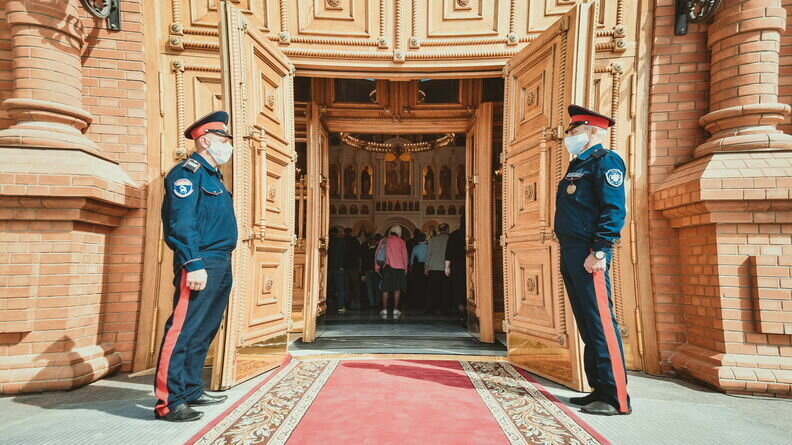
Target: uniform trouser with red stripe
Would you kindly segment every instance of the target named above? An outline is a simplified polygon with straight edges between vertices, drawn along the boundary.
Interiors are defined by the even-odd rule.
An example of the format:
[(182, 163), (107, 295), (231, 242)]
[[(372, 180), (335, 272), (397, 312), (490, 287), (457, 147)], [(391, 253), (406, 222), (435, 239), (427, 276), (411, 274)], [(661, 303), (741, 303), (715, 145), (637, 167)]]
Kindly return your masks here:
[(213, 256), (205, 256), (203, 260), (208, 277), (206, 287), (200, 291), (191, 291), (186, 285), (186, 271), (182, 269), (176, 271), (174, 282), (176, 288), (174, 298), (174, 310), (166, 324), (155, 377), (155, 393), (157, 400), (154, 413), (163, 416), (179, 405), (198, 398), (203, 393), (203, 384), (201, 375), (208, 349), (219, 327), (227, 304), (232, 282), (230, 255), (219, 255)]
[(622, 412), (626, 412), (629, 402), (626, 386), (626, 374), (622, 343), (613, 309), (609, 272), (611, 257), (607, 256), (608, 267), (604, 273), (588, 273), (584, 268), (584, 262), (592, 250), (586, 247), (561, 247), (561, 271), (578, 328), (584, 345), (584, 367), (589, 385), (600, 395), (600, 399), (614, 406)]

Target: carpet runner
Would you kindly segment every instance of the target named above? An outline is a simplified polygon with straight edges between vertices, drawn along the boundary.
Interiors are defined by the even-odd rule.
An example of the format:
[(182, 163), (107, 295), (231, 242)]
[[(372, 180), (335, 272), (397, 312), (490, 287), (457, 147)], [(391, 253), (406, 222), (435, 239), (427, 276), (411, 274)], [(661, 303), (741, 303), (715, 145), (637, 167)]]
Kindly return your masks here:
[(545, 390), (526, 373), (504, 362), (429, 360), (306, 360), (291, 359), (189, 440), (187, 444), (397, 444), (402, 445), (419, 443), (452, 444), (544, 444), (550, 445), (609, 444), (606, 440)]

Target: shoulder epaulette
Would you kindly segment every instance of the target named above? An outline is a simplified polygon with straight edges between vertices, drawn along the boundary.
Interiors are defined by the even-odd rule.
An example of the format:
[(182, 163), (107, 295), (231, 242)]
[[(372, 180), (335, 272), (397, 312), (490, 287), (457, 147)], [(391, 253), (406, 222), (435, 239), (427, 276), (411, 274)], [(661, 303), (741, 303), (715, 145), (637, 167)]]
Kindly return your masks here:
[(603, 147), (604, 148), (597, 149), (596, 151), (592, 152), (591, 156), (596, 158), (600, 158), (606, 155), (609, 150)]
[(189, 158), (182, 164), (182, 167), (194, 173), (200, 168), (201, 168), (201, 164), (197, 161), (195, 159)]

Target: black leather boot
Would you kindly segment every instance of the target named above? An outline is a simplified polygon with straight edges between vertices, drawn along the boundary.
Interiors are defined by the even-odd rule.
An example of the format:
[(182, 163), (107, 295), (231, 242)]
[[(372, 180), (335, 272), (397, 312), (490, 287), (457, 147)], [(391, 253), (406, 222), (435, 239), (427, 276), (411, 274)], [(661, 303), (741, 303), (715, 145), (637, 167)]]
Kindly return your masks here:
[(176, 407), (167, 414), (162, 416), (155, 414), (156, 419), (172, 422), (186, 422), (198, 420), (203, 416), (203, 413), (195, 410), (185, 404), (181, 404)]
[(607, 402), (601, 401), (596, 401), (582, 407), (581, 411), (589, 414), (609, 416), (618, 415), (629, 415), (632, 411), (631, 407), (628, 408), (627, 412), (622, 413), (618, 411), (619, 410)]
[(584, 406), (599, 400), (599, 395), (595, 389), (594, 391), (584, 396), (576, 397), (570, 397), (569, 402), (575, 405)]
[(207, 393), (203, 392), (199, 397), (191, 401), (187, 402), (188, 405), (193, 406), (201, 406), (218, 404), (223, 402), (227, 399), (227, 395), (222, 395), (214, 396)]

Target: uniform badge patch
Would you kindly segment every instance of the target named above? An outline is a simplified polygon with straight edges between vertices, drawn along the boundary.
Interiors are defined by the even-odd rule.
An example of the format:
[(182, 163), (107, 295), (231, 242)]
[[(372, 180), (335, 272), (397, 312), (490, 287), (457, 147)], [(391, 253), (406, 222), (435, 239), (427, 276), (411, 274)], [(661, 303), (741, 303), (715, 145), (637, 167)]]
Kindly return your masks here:
[(618, 169), (611, 169), (606, 172), (606, 180), (608, 184), (614, 187), (620, 187), (623, 183), (624, 177), (623, 172)]
[(173, 191), (176, 196), (180, 198), (184, 198), (188, 196), (193, 193), (194, 189), (193, 184), (189, 179), (184, 178), (174, 181), (174, 187)]

